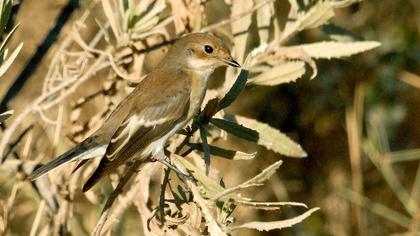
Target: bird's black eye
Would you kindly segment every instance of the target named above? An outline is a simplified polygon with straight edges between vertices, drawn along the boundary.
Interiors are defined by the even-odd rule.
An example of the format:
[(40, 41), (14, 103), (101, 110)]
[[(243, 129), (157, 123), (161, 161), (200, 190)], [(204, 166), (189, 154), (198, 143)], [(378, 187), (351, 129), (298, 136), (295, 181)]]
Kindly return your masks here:
[(209, 46), (210, 45), (205, 45), (204, 49), (206, 53), (211, 54), (213, 51), (213, 47)]

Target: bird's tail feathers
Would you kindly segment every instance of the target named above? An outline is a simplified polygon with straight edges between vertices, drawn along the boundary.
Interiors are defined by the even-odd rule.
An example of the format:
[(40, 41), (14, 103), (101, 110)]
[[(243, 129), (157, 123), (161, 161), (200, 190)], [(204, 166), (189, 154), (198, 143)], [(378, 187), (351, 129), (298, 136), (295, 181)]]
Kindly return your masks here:
[(89, 137), (79, 144), (78, 145), (59, 156), (55, 159), (46, 164), (41, 166), (33, 171), (28, 177), (30, 180), (34, 180), (44, 175), (50, 171), (67, 163), (71, 161), (84, 160), (91, 159), (91, 158), (104, 155), (106, 149), (106, 145), (101, 145), (95, 142), (95, 137)]

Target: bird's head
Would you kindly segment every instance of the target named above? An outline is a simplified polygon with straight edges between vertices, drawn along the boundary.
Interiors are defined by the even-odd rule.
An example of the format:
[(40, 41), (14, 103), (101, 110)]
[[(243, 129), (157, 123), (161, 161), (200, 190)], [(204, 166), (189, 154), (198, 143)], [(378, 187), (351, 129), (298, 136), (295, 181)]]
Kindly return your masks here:
[(176, 41), (168, 53), (167, 57), (171, 59), (172, 62), (176, 61), (177, 64), (184, 67), (195, 70), (213, 70), (218, 67), (226, 65), (236, 67), (240, 67), (239, 63), (234, 60), (230, 54), (230, 50), (226, 46), (223, 41), (216, 37), (209, 34), (201, 33), (191, 33)]

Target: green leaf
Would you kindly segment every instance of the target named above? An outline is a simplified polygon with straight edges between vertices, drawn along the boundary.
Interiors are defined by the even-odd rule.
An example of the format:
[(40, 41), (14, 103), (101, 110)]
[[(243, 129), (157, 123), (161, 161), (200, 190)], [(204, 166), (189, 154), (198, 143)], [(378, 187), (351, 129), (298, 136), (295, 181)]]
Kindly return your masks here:
[(14, 111), (13, 110), (9, 110), (9, 111), (4, 112), (0, 114), (0, 124), (2, 123), (12, 115), (13, 115)]
[(235, 122), (239, 126), (237, 123), (243, 124), (248, 127), (252, 128), (253, 131), (258, 133), (256, 142), (260, 145), (265, 147), (268, 149), (280, 154), (291, 157), (306, 157), (307, 155), (305, 151), (301, 147), (301, 146), (289, 138), (278, 130), (266, 124), (253, 119), (248, 118), (236, 115), (235, 116), (229, 115), (224, 116), (233, 123)]
[(246, 140), (253, 142), (258, 142), (259, 138), (259, 136), (258, 132), (249, 128), (243, 126), (237, 123), (226, 120), (215, 118), (211, 118), (210, 122), (219, 128), (224, 130), (233, 135)]
[(207, 131), (204, 125), (199, 127), (200, 131), (200, 137), (202, 141), (202, 147), (204, 151), (204, 155), (205, 167), (206, 175), (210, 174), (209, 173), (210, 163), (210, 148), (207, 141)]
[(8, 42), (16, 30), (19, 26), (19, 24), (18, 24), (16, 25), (15, 25), (12, 29), (6, 36), (0, 46), (0, 51), (2, 54), (5, 50), (5, 47)]
[(4, 6), (4, 1), (2, 1), (1, 8), (0, 27), (0, 36), (2, 36), (8, 23), (12, 8), (12, 1), (8, 0), (10, 1), (5, 1), (5, 5)]
[(231, 88), (221, 100), (220, 99), (219, 106), (219, 110), (223, 109), (229, 106), (238, 96), (245, 86), (247, 82), (248, 74), (248, 70), (244, 69), (242, 69), (236, 80), (234, 84)]
[(248, 82), (253, 84), (260, 85), (272, 86), (290, 82), (295, 80), (302, 76), (305, 72), (305, 63), (301, 61), (288, 61), (281, 64), (275, 66), (270, 69), (265, 70), (264, 72), (248, 80)]
[(363, 38), (344, 28), (337, 25), (331, 24), (327, 24), (320, 27), (320, 29), (326, 34), (327, 34), (329, 38), (335, 41), (344, 42), (361, 41), (364, 39)]
[[(238, 151), (230, 150), (211, 145), (208, 145), (210, 149), (210, 154), (226, 158), (232, 160), (248, 160), (252, 159), (256, 156), (256, 152), (252, 153), (247, 153)], [(198, 143), (189, 143), (188, 146), (196, 150), (203, 152), (203, 148), (202, 144)]]

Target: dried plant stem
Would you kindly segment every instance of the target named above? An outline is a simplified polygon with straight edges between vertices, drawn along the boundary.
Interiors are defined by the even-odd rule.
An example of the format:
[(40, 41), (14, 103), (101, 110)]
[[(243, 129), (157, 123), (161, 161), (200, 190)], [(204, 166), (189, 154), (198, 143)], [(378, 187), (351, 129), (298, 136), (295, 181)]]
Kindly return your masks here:
[[(106, 58), (104, 55), (101, 55), (91, 66), (84, 75), (79, 78), (72, 79), (64, 82), (58, 86), (46, 93), (37, 98), (30, 106), (26, 107), (23, 111), (19, 113), (10, 127), (6, 129), (0, 142), (0, 156), (2, 159), (2, 163), (4, 160), (4, 154), (7, 146), (12, 136), (16, 131), (19, 126), (24, 120), (28, 115), (37, 110), (42, 109), (48, 109), (62, 101), (65, 98), (71, 94), (84, 82), (97, 72), (97, 66), (101, 64)], [(58, 93), (58, 92), (62, 92), (59, 97), (56, 98), (48, 103), (46, 103), (50, 98)]]
[[(215, 218), (214, 217), (209, 207), (210, 203), (201, 196), (199, 187), (196, 184), (196, 183), (188, 179), (185, 179), (186, 183), (188, 187), (191, 191), (194, 197), (194, 201), (199, 205), (206, 221), (210, 235), (226, 235), (226, 234), (222, 229)], [(188, 173), (182, 163), (177, 159), (179, 158), (183, 158), (175, 154), (171, 154), (171, 159), (176, 166), (184, 173)]]
[(19, 181), (13, 185), (9, 198), (7, 200), (6, 205), (3, 212), (3, 224), (2, 229), (4, 233), (8, 231), (8, 229), (10, 221), (10, 215), (13, 209), (12, 209), (14, 205), (17, 195), (22, 186), (23, 182)]
[(209, 207), (209, 203), (200, 195), (200, 192), (198, 186), (193, 182), (189, 180), (187, 180), (188, 181), (187, 183), (189, 188), (193, 194), (194, 198), (194, 200), (200, 207), (205, 218), (207, 223), (208, 229), (211, 235), (226, 235), (228, 234), (224, 233), (222, 229), (214, 217)]
[(127, 171), (125, 175), (121, 179), (119, 183), (115, 189), (109, 196), (102, 211), (101, 216), (94, 230), (93, 235), (98, 236), (102, 235), (102, 230), (103, 232), (104, 227), (108, 220), (111, 212), (111, 206), (122, 191), (125, 185), (140, 166), (145, 161), (136, 160), (130, 167)]
[(43, 214), (45, 206), (46, 205), (44, 200), (42, 200), (39, 205), (38, 210), (37, 210), (35, 218), (33, 222), (29, 236), (36, 236), (37, 234), (38, 229), (41, 221), (41, 218)]
[[(369, 210), (376, 214), (385, 218), (405, 228), (408, 228), (410, 224), (411, 220), (411, 219), (403, 214), (402, 214), (397, 211), (395, 211), (388, 207), (379, 203), (375, 202), (360, 194), (350, 190), (346, 189), (342, 190), (344, 191), (339, 192), (340, 196), (357, 204), (359, 204)], [(353, 199), (360, 199), (359, 203), (353, 201), (355, 200)]]
[(169, 182), (169, 178), (170, 170), (169, 168), (165, 168), (164, 172), (164, 176), (162, 181), (160, 193), (159, 202), (159, 212), (162, 226), (164, 224), (165, 220), (164, 212), (165, 204), (165, 194), (166, 188)]
[(277, 1), (275, 0), (265, 0), (256, 5), (250, 9), (241, 13), (236, 15), (229, 18), (208, 26), (201, 29), (200, 32), (209, 32), (223, 26), (231, 23), (235, 21), (239, 20), (244, 17), (250, 14), (251, 14), (264, 6), (272, 2)]
[(363, 235), (365, 234), (364, 218), (361, 206), (361, 201), (360, 194), (363, 194), (363, 176), (361, 162), (361, 139), (362, 119), (363, 115), (364, 93), (364, 86), (361, 82), (356, 88), (354, 92), (354, 99), (353, 104), (346, 106), (346, 124), (348, 140), (350, 159), (352, 174), (352, 187), (355, 192), (359, 193), (359, 195), (353, 195), (357, 198), (353, 199), (355, 203), (352, 208), (352, 213), (358, 227), (358, 234)]
[[(420, 202), (420, 163), (417, 168), (417, 170), (415, 178), (411, 192), (411, 195), (412, 199), (418, 203)], [(419, 211), (420, 208), (420, 204), (419, 203), (417, 207), (418, 211)]]

